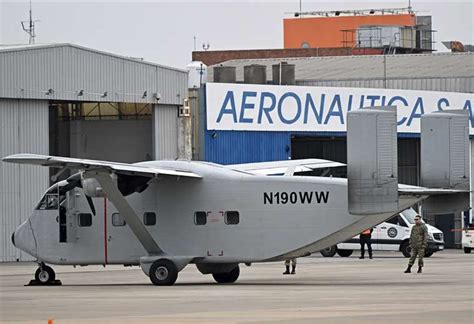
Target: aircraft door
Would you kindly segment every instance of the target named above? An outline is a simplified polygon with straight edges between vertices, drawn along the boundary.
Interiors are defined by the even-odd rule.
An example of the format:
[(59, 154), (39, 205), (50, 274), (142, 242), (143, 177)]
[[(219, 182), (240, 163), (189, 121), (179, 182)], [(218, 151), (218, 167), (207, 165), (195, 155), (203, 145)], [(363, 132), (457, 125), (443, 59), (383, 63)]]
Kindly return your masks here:
[[(106, 240), (105, 241), (105, 246), (107, 262), (111, 264), (136, 264), (142, 256), (147, 254), (143, 247), (131, 230), (127, 224), (123, 216), (117, 210), (113, 204), (109, 200), (104, 198), (101, 208), (104, 214), (105, 227), (104, 231)], [(156, 215), (154, 213), (154, 219), (153, 226), (156, 222)], [(143, 213), (139, 212), (139, 216), (144, 216)]]
[[(105, 264), (103, 235), (104, 229), (103, 215), (101, 211), (98, 207), (99, 198), (94, 198), (91, 206), (88, 202), (84, 193), (81, 188), (76, 188), (67, 192), (67, 202), (64, 209), (59, 211), (59, 221), (60, 239), (66, 240), (62, 244), (67, 246), (67, 253), (65, 256), (69, 261), (73, 260), (79, 264)], [(65, 218), (66, 224), (62, 224)]]

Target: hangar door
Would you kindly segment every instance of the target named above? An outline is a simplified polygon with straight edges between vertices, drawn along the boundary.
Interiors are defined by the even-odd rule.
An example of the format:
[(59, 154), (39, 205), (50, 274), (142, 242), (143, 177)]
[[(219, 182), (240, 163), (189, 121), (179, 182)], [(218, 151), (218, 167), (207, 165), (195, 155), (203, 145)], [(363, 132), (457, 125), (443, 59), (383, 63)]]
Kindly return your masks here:
[[(291, 152), (292, 159), (317, 158), (330, 160), (343, 163), (347, 163), (347, 150), (346, 145), (347, 141), (345, 137), (313, 137), (293, 136)], [(398, 139), (398, 163), (399, 183), (414, 185), (419, 185), (420, 145), (419, 139)], [(345, 174), (341, 176), (347, 176)]]
[(50, 125), (50, 154), (55, 155), (96, 159), (131, 163), (153, 159), (152, 134), (152, 104), (134, 103), (110, 103), (58, 102), (51, 102), (49, 107)]

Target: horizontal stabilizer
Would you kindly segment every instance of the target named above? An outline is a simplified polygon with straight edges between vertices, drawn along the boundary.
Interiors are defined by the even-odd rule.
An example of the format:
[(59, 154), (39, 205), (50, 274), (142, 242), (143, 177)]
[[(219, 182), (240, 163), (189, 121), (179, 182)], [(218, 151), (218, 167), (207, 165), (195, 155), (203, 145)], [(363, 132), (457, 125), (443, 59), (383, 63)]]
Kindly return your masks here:
[(349, 212), (353, 214), (373, 214), (398, 211), (398, 179), (397, 156), (397, 137), (396, 106), (388, 107), (372, 107), (348, 112), (347, 117), (347, 167)]
[(342, 163), (320, 159), (298, 159), (296, 160), (290, 160), (266, 162), (248, 163), (244, 164), (226, 165), (225, 167), (235, 170), (247, 172), (260, 175), (283, 175), (281, 174), (289, 175), (288, 170), (293, 171), (290, 173), (299, 172), (305, 172), (317, 169), (322, 169), (346, 166)]

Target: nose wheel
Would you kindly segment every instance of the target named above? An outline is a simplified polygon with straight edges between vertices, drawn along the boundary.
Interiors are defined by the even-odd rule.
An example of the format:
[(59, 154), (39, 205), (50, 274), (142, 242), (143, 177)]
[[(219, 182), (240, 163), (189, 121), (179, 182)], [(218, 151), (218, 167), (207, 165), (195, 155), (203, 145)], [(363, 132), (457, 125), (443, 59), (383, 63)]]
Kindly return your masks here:
[(56, 279), (55, 271), (50, 267), (44, 264), (45, 263), (40, 263), (38, 268), (35, 273), (35, 279), (30, 281), (31, 282), (27, 285), (61, 285), (61, 281)]

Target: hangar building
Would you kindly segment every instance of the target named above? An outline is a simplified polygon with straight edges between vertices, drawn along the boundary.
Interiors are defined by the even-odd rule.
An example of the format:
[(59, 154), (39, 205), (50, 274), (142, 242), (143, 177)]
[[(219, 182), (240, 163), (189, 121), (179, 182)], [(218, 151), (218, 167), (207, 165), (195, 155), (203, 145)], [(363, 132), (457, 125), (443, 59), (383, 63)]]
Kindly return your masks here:
[[(180, 122), (178, 111), (187, 95), (187, 71), (146, 62), (141, 59), (120, 56), (70, 44), (49, 45), (3, 46), (0, 50), (0, 158), (15, 153), (31, 153), (77, 157), (127, 162), (136, 162), (145, 160), (186, 158), (179, 140)], [(29, 217), (31, 211), (50, 183), (50, 175), (47, 168), (0, 163), (0, 213), (2, 225), (0, 239), (0, 261), (28, 260), (29, 257), (11, 244), (10, 238), (15, 228)]]

